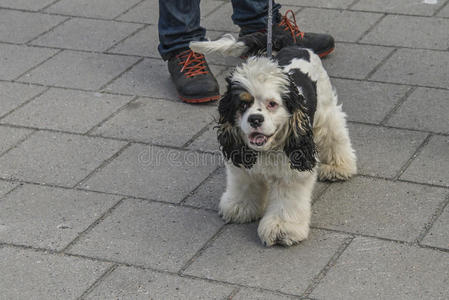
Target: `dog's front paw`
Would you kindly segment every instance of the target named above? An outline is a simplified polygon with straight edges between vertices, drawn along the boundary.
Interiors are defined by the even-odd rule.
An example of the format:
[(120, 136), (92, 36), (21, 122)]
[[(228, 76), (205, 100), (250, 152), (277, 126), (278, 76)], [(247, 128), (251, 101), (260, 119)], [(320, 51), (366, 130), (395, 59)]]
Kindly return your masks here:
[(308, 237), (309, 230), (309, 226), (306, 222), (302, 223), (291, 222), (282, 220), (279, 216), (266, 216), (260, 221), (258, 229), (258, 234), (262, 242), (266, 246), (271, 246), (275, 244), (279, 244), (285, 246), (290, 246), (298, 243)]
[(326, 164), (322, 163), (319, 168), (318, 172), (318, 176), (319, 180), (324, 181), (328, 181), (347, 180), (355, 174), (357, 170), (355, 161), (351, 160), (351, 161), (337, 165)]
[(253, 203), (246, 201), (240, 201), (238, 202), (229, 200), (224, 198), (220, 201), (219, 208), (219, 213), (220, 215), (226, 223), (234, 222), (235, 223), (242, 223), (251, 222), (259, 219), (262, 217), (263, 213), (262, 209)]

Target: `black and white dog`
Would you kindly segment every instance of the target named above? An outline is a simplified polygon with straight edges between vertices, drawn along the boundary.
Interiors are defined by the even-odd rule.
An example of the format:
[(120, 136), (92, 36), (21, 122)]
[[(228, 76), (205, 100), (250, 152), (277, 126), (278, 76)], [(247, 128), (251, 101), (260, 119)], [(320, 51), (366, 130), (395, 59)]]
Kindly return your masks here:
[[(278, 244), (289, 246), (308, 238), (311, 213), (311, 195), (317, 176), (324, 180), (346, 180), (356, 173), (356, 157), (350, 141), (346, 125), (345, 114), (337, 103), (337, 97), (319, 57), (310, 50), (296, 47), (288, 47), (283, 49), (272, 59), (260, 56), (253, 56), (240, 66), (227, 78), (228, 84), (227, 90), (219, 103), (218, 140), (226, 160), (227, 176), (227, 186), (219, 205), (219, 211), (225, 221), (241, 223), (253, 221), (261, 218), (258, 229), (259, 237), (266, 246)], [(216, 51), (233, 55), (242, 55), (246, 46), (240, 42), (225, 40), (220, 45), (220, 40), (213, 42), (196, 42), (191, 44), (192, 50), (202, 53)]]

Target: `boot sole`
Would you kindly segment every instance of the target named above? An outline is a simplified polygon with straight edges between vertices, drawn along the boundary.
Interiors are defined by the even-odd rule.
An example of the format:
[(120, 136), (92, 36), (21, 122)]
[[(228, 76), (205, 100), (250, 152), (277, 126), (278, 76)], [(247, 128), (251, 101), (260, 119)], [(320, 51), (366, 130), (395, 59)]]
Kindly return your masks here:
[(195, 98), (187, 98), (180, 95), (179, 94), (180, 99), (185, 103), (194, 104), (204, 103), (216, 101), (220, 98), (220, 95), (210, 96), (211, 97)]
[(317, 53), (317, 54), (320, 58), (324, 58), (325, 57), (331, 53), (335, 50), (335, 47), (333, 47), (320, 53)]

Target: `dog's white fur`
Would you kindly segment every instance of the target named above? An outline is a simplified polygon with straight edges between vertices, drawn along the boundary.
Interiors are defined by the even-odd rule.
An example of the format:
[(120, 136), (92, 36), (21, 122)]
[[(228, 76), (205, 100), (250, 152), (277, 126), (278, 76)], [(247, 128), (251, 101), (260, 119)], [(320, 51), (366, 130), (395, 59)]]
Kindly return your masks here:
[[(250, 148), (259, 151), (257, 161), (251, 168), (237, 167), (230, 162), (226, 162), (227, 176), (227, 186), (219, 205), (219, 212), (226, 222), (244, 223), (260, 219), (258, 230), (259, 237), (265, 245), (270, 246), (277, 243), (288, 246), (300, 242), (308, 237), (311, 214), (311, 195), (317, 176), (324, 180), (346, 180), (356, 173), (356, 157), (350, 141), (346, 125), (345, 114), (337, 103), (337, 95), (333, 89), (328, 75), (322, 65), (320, 58), (308, 49), (310, 61), (303, 59), (293, 59), (289, 65), (281, 67), (274, 61), (264, 57), (252, 57), (233, 73), (231, 80), (244, 87), (254, 98), (254, 104), (241, 115), (236, 116), (237, 122), (244, 140)], [(285, 124), (290, 117), (280, 98), (286, 89), (288, 72), (292, 69), (298, 69), (316, 82), (317, 104), (313, 125), (314, 141), (316, 145), (320, 164), (311, 171), (300, 171), (291, 168), (289, 160), (282, 150), (275, 151), (277, 144), (285, 142), (286, 136)], [(252, 129), (248, 124), (248, 116), (256, 112), (263, 114), (266, 119), (259, 131), (267, 135), (273, 135), (266, 144), (260, 147), (249, 143), (248, 136)], [(275, 113), (266, 109), (266, 103), (272, 99), (280, 104)], [(205, 43), (196, 45), (197, 50), (204, 51), (209, 45)], [(228, 54), (230, 52), (229, 45), (222, 44)], [(217, 44), (212, 47), (214, 51), (221, 47)]]

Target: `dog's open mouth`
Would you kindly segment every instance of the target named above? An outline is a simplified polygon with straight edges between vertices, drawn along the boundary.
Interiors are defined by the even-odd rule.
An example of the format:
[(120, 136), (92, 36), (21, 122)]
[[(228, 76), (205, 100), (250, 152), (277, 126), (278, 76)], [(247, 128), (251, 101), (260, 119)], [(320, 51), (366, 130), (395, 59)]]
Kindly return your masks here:
[(259, 132), (253, 132), (248, 136), (249, 140), (250, 143), (257, 146), (262, 146), (267, 143), (267, 142), (270, 137)]

